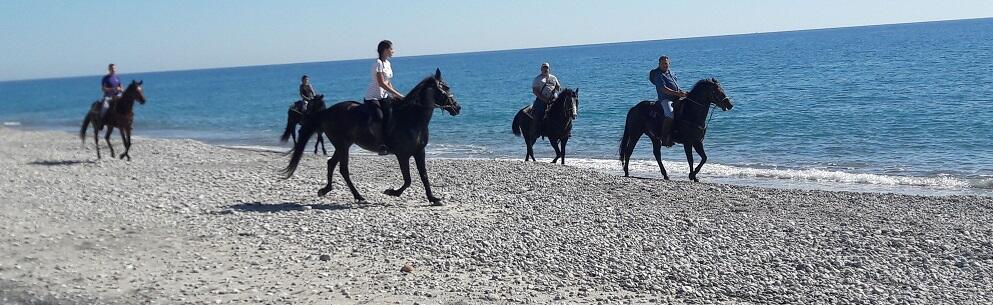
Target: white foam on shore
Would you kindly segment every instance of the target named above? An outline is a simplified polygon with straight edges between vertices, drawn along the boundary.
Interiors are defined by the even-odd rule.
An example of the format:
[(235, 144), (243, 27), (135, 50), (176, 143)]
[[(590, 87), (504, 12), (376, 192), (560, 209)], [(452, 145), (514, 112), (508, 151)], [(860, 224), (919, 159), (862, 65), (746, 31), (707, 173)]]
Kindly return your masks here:
[(2, 122), (3, 126), (21, 126), (21, 124), (20, 122), (12, 121), (10, 122)]
[[(912, 187), (934, 188), (948, 190), (977, 189), (993, 189), (993, 178), (967, 179), (949, 176), (936, 176), (928, 177), (887, 175), (863, 173), (853, 173), (836, 170), (808, 169), (756, 168), (707, 163), (700, 172), (702, 178), (725, 178), (750, 180), (804, 182), (823, 184), (842, 184), (871, 186)], [(571, 158), (566, 163), (571, 166), (593, 169), (611, 174), (623, 175), (622, 164), (617, 160)], [(657, 164), (654, 160), (632, 160), (629, 165), (629, 169), (632, 175), (647, 177), (662, 177)], [(674, 179), (685, 179), (688, 173), (687, 164), (683, 162), (663, 161), (669, 176)], [(539, 162), (550, 162), (550, 158), (539, 158)], [(761, 183), (761, 185), (773, 185), (776, 183)], [(852, 190), (859, 190), (855, 186)]]

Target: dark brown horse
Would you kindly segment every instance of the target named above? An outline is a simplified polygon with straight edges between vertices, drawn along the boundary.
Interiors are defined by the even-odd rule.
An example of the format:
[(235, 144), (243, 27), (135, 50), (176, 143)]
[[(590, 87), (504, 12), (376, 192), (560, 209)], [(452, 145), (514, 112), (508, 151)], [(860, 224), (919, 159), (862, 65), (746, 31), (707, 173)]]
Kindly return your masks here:
[(88, 126), (92, 124), (94, 131), (94, 138), (98, 159), (101, 158), (99, 143), (99, 133), (106, 125), (107, 129), (105, 139), (113, 158), (114, 152), (114, 148), (110, 141), (110, 136), (114, 127), (120, 129), (121, 137), (125, 147), (125, 151), (118, 157), (124, 160), (125, 156), (130, 161), (129, 151), (132, 143), (131, 139), (133, 120), (133, 108), (135, 100), (144, 105), (146, 100), (142, 88), (143, 81), (133, 81), (124, 91), (121, 97), (112, 99), (107, 111), (103, 118), (101, 118), (101, 101), (97, 101), (92, 104), (83, 121), (80, 132), (81, 139), (85, 141), (85, 134)]
[(359, 194), (351, 181), (348, 167), (350, 147), (354, 144), (369, 151), (378, 151), (379, 147), (385, 143), (397, 158), (404, 181), (403, 185), (398, 189), (388, 189), (384, 193), (391, 196), (400, 196), (411, 183), (409, 160), (413, 156), (428, 199), (433, 205), (441, 205), (441, 199), (432, 195), (425, 164), (425, 147), (428, 142), (428, 127), (435, 108), (445, 109), (452, 116), (458, 115), (461, 108), (450, 91), (449, 87), (442, 79), (440, 70), (436, 70), (435, 75), (424, 79), (402, 100), (396, 100), (390, 103), (392, 109), (391, 122), (385, 125), (392, 126), (387, 139), (379, 131), (383, 123), (369, 119), (373, 111), (366, 105), (353, 101), (347, 101), (338, 103), (315, 115), (304, 123), (300, 130), (300, 138), (294, 147), (289, 165), (281, 171), (287, 179), (292, 176), (298, 165), (308, 140), (317, 132), (323, 132), (334, 146), (334, 153), (327, 163), (327, 185), (319, 190), (318, 195), (323, 196), (334, 188), (332, 182), (334, 168), (340, 164), (341, 173), (354, 198), (360, 202), (364, 202), (364, 197)]
[[(297, 141), (296, 125), (300, 125), (315, 113), (325, 110), (326, 106), (324, 100), (324, 95), (316, 95), (312, 100), (307, 103), (305, 108), (302, 100), (294, 103), (287, 111), (287, 123), (284, 132), (279, 140), (284, 143), (292, 136), (294, 146)], [(319, 145), (324, 155), (327, 155), (323, 137), (319, 132), (318, 139), (314, 146), (314, 154), (316, 154)]]
[(535, 120), (526, 113), (531, 106), (524, 106), (515, 116), (512, 123), (512, 132), (517, 136), (523, 135), (527, 149), (525, 159), (535, 161), (533, 153), (533, 145), (540, 136), (547, 137), (556, 154), (551, 163), (556, 163), (561, 157), (561, 164), (565, 164), (565, 150), (566, 144), (571, 136), (572, 122), (576, 117), (578, 113), (579, 95), (577, 90), (566, 89), (554, 100), (547, 112), (547, 117), (543, 120), (540, 134), (535, 125)]
[[(682, 143), (689, 165), (689, 179), (698, 182), (697, 175), (707, 159), (703, 143), (708, 121), (708, 115), (711, 105), (715, 105), (725, 111), (731, 110), (733, 106), (717, 79), (705, 79), (697, 82), (676, 112), (672, 135), (675, 142)], [(631, 156), (638, 141), (643, 134), (648, 134), (653, 144), (653, 153), (665, 180), (670, 180), (661, 159), (661, 140), (657, 136), (661, 131), (661, 124), (656, 123), (663, 118), (652, 118), (650, 114), (656, 106), (654, 101), (642, 101), (630, 109), (627, 115), (625, 127), (618, 151), (623, 165), (625, 177), (629, 176), (628, 165)], [(694, 148), (701, 158), (699, 165), (695, 168), (692, 153)]]

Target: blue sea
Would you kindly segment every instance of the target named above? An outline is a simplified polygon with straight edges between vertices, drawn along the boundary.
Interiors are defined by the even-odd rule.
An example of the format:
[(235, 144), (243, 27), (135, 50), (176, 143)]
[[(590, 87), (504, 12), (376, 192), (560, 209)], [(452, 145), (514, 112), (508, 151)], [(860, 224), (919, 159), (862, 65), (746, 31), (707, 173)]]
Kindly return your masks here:
[[(565, 87), (580, 89), (580, 111), (568, 149), (570, 164), (621, 174), (617, 150), (627, 110), (639, 101), (654, 98), (654, 89), (646, 77), (662, 54), (668, 55), (681, 86), (688, 90), (699, 78), (718, 78), (736, 105), (732, 111), (714, 113), (705, 142), (710, 161), (700, 176), (704, 181), (775, 187), (905, 193), (931, 195), (993, 195), (993, 19), (966, 20), (592, 45), (393, 58), (396, 86), (404, 92), (439, 67), (463, 108), (456, 118), (439, 111), (431, 123), (430, 155), (440, 158), (524, 159), (523, 139), (511, 135), (511, 120), (517, 110), (531, 102), (530, 83), (542, 62), (548, 62)], [(131, 74), (126, 66), (120, 66), (122, 80), (143, 79), (148, 103), (136, 109), (136, 136), (194, 139), (224, 145), (288, 148), (276, 141), (285, 123), (287, 107), (296, 99), (300, 75), (309, 74), (316, 89), (331, 101), (360, 100), (369, 81), (372, 59)], [(99, 75), (83, 77), (0, 82), (0, 122), (20, 128), (77, 131), (89, 104), (99, 96)], [(641, 140), (632, 165), (636, 176), (661, 177), (651, 155), (650, 141)], [(680, 145), (662, 151), (667, 168), (675, 179), (686, 179), (686, 160)], [(536, 145), (538, 158), (553, 156), (547, 142)], [(134, 153), (140, 161), (141, 143), (136, 141)]]

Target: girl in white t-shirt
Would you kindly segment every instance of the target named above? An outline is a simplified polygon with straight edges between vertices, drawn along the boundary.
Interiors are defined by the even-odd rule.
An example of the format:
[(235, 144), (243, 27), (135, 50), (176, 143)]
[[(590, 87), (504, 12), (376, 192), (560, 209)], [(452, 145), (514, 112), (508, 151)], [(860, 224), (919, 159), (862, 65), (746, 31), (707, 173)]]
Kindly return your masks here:
[[(378, 56), (377, 60), (373, 64), (371, 74), (372, 78), (364, 97), (367, 109), (371, 110), (369, 115), (373, 120), (377, 119), (381, 120), (382, 132), (384, 143), (379, 150), (380, 155), (389, 154), (389, 148), (385, 144), (390, 127), (387, 123), (391, 115), (392, 105), (392, 99), (401, 100), (405, 97), (394, 88), (391, 81), (393, 73), (389, 59), (394, 55), (394, 51), (391, 40), (384, 40), (379, 43), (377, 48)], [(373, 130), (373, 134), (379, 133), (379, 130)], [(369, 126), (374, 126), (371, 121)]]

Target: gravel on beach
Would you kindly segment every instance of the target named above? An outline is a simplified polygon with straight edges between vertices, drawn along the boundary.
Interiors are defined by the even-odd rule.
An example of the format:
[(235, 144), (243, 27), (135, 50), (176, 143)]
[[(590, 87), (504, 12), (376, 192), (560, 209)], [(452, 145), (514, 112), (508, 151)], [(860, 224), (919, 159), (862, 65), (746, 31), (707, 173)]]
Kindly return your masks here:
[[(0, 304), (352, 304), (608, 303), (765, 304), (993, 304), (993, 198), (968, 196), (936, 197), (866, 193), (771, 189), (705, 183), (628, 178), (609, 172), (533, 162), (486, 160), (428, 160), (428, 170), (435, 195), (445, 198), (444, 207), (430, 207), (415, 171), (411, 187), (398, 199), (381, 193), (402, 183), (395, 157), (352, 156), (352, 181), (369, 202), (356, 204), (336, 169), (333, 191), (323, 198), (315, 194), (326, 182), (326, 157), (307, 154), (293, 178), (283, 180), (278, 174), (289, 158), (280, 153), (218, 147), (191, 140), (135, 138), (130, 162), (110, 158), (106, 146), (99, 161), (89, 136), (84, 149), (79, 138), (69, 133), (0, 128)], [(111, 137), (117, 154), (124, 149), (116, 135)]]

